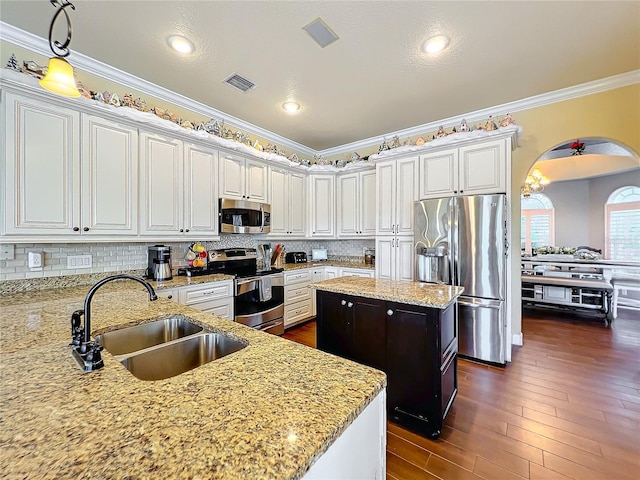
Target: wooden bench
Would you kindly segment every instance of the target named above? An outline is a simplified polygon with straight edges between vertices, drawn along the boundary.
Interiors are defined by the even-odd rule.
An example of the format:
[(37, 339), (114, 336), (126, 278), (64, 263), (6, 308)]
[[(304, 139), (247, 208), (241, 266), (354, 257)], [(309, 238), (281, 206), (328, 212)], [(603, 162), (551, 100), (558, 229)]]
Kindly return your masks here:
[(578, 278), (554, 276), (532, 275), (521, 275), (521, 281), (523, 286), (537, 285), (570, 289), (579, 289), (582, 296), (582, 290), (587, 290), (599, 293), (601, 296), (601, 304), (596, 306), (590, 304), (578, 303), (574, 303), (567, 301), (561, 301), (557, 302), (541, 299), (523, 297), (522, 302), (534, 306), (543, 306), (549, 308), (555, 308), (577, 312), (582, 312), (586, 310), (593, 311), (595, 307), (604, 315), (606, 320), (609, 321), (615, 317), (612, 311), (612, 296), (614, 292), (614, 288), (610, 282), (604, 279), (590, 278)]

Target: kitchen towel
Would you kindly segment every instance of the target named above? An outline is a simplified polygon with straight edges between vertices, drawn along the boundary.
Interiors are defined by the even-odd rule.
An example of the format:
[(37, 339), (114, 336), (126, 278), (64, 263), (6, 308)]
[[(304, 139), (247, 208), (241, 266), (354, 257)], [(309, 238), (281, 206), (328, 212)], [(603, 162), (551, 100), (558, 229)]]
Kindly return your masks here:
[(270, 277), (266, 276), (259, 280), (259, 301), (264, 302), (268, 301), (272, 299), (272, 282)]

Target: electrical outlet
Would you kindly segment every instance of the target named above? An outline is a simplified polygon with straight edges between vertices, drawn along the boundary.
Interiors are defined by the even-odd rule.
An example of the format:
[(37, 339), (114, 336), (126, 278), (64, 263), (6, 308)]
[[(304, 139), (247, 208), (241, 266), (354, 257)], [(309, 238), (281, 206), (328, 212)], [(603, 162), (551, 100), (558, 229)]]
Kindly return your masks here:
[(86, 254), (84, 255), (71, 255), (67, 256), (67, 269), (84, 269), (92, 267), (92, 254)]
[(42, 270), (43, 264), (43, 253), (41, 252), (30, 251), (28, 254), (28, 267), (33, 271), (37, 271)]
[(1, 245), (0, 246), (0, 260), (11, 260), (15, 259), (15, 245), (13, 244), (3, 244)]

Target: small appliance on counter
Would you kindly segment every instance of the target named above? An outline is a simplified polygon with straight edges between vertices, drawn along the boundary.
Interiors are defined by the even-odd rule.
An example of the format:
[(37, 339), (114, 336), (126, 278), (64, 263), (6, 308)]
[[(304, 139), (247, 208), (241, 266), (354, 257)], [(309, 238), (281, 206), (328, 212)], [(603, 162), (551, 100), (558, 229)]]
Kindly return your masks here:
[(148, 247), (148, 267), (145, 274), (146, 278), (157, 281), (172, 280), (171, 257), (171, 247), (160, 245), (156, 245)]
[(305, 252), (288, 252), (285, 256), (285, 263), (289, 264), (293, 264), (306, 263), (307, 261), (307, 256)]
[(325, 261), (328, 259), (327, 254), (327, 250), (325, 249), (312, 249), (312, 261)]
[(364, 263), (368, 265), (374, 265), (375, 263), (375, 249), (365, 249), (364, 254)]

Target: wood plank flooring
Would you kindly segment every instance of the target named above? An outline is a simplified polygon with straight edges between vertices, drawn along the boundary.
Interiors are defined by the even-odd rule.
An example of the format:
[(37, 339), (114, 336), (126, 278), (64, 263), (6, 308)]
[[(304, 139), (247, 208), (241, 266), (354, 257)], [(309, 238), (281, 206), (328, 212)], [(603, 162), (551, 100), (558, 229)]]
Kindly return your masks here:
[[(609, 329), (599, 319), (572, 317), (550, 313), (538, 314), (525, 311), (523, 322), (524, 346), (514, 348), (512, 361), (505, 369), (459, 360), (459, 392), (440, 438), (435, 441), (424, 438), (390, 422), (387, 428), (387, 480), (437, 479), (488, 480), (530, 479), (535, 480), (640, 480), (640, 318), (636, 312), (624, 308)], [(311, 321), (286, 332), (284, 337), (315, 348), (315, 322)]]

